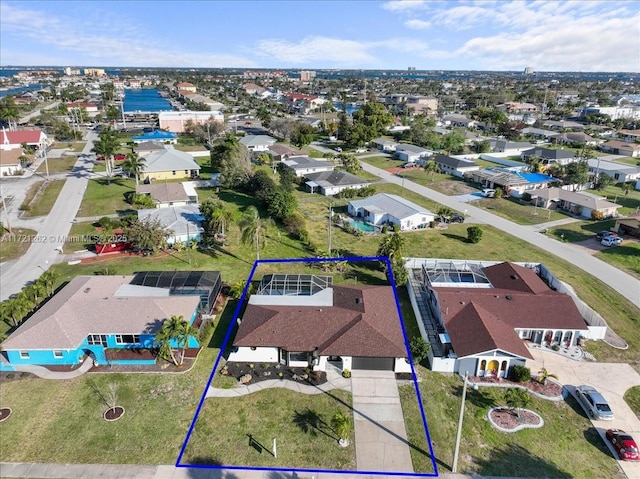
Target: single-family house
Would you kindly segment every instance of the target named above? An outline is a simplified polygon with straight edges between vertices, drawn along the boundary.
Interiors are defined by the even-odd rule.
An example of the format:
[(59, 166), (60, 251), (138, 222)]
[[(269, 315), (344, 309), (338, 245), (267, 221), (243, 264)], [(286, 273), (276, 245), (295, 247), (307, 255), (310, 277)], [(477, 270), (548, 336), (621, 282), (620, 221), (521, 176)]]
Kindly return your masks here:
[(283, 161), (284, 164), (295, 172), (296, 176), (301, 177), (309, 175), (307, 174), (322, 172), (329, 172), (335, 170), (335, 165), (328, 161), (311, 158), (307, 156), (295, 156)]
[(72, 102), (66, 103), (67, 110), (80, 110), (84, 109), (89, 116), (96, 116), (99, 112), (99, 108), (97, 103), (93, 102), (84, 102), (78, 101), (76, 102)]
[(617, 211), (621, 205), (608, 201), (606, 197), (594, 195), (586, 192), (571, 191), (556, 187), (540, 189), (527, 191), (524, 192), (530, 195), (535, 206), (550, 209), (554, 209), (564, 211), (590, 219), (600, 219), (609, 218), (617, 216)]
[(311, 193), (317, 192), (326, 196), (332, 196), (338, 194), (346, 189), (360, 189), (369, 186), (369, 182), (353, 174), (340, 170), (333, 170), (331, 171), (324, 171), (313, 173), (306, 173), (304, 176), (306, 180), (305, 184), (309, 188)]
[(270, 274), (263, 277), (255, 293), (249, 297), (248, 304), (239, 322), (229, 361), (262, 363), (277, 362), (289, 366), (324, 371), (328, 362), (343, 370), (381, 370), (403, 372), (411, 371), (392, 286), (359, 286), (333, 285), (332, 277), (312, 275)]
[(617, 140), (610, 140), (600, 145), (600, 151), (631, 157), (640, 157), (640, 144), (628, 142)]
[(396, 145), (395, 156), (399, 159), (404, 161), (408, 163), (417, 163), (433, 154), (433, 152), (424, 148), (414, 145), (401, 143)]
[(199, 176), (200, 167), (190, 154), (174, 149), (165, 149), (152, 152), (147, 155), (144, 169), (141, 175), (145, 182), (149, 182), (169, 179), (192, 178)]
[[(5, 360), (0, 362), (1, 370), (13, 370), (21, 365), (76, 366), (87, 360), (93, 360), (96, 365), (139, 364), (155, 364), (156, 358), (150, 354), (140, 354), (141, 359), (121, 359), (118, 353), (124, 350), (144, 351), (153, 348), (156, 335), (166, 320), (176, 315), (193, 326), (201, 312), (209, 313), (221, 288), (219, 272), (187, 272), (154, 272), (155, 276), (169, 276), (161, 284), (147, 285), (143, 277), (150, 273), (139, 273), (134, 276), (76, 276), (12, 333), (2, 344)], [(189, 337), (187, 348), (199, 348), (197, 338)], [(175, 348), (180, 347), (174, 339), (171, 344)], [(170, 279), (177, 275), (177, 282)], [(203, 306), (203, 296), (207, 302)]]
[(437, 98), (432, 96), (412, 95), (406, 96), (405, 111), (414, 115), (423, 114), (429, 114), (433, 115), (437, 114), (439, 102)]
[(185, 244), (191, 241), (199, 242), (204, 229), (201, 224), (204, 219), (197, 204), (187, 204), (182, 206), (169, 206), (161, 208), (147, 209), (138, 210), (138, 219), (141, 221), (149, 221), (153, 222), (158, 221), (161, 225), (170, 230), (170, 234), (166, 240), (167, 244), (171, 246), (178, 244)]
[(595, 158), (588, 159), (589, 172), (597, 176), (601, 174), (605, 174), (615, 180), (616, 183), (628, 182), (640, 179), (640, 167), (623, 163)]
[(175, 133), (170, 131), (154, 130), (153, 131), (144, 133), (138, 136), (132, 137), (132, 141), (137, 145), (143, 143), (152, 142), (168, 144), (176, 144), (178, 135)]
[(534, 127), (526, 127), (521, 130), (522, 135), (536, 139), (538, 141), (548, 142), (551, 141), (551, 138), (558, 134), (557, 132), (552, 130), (536, 128)]
[(538, 112), (538, 108), (535, 104), (523, 102), (505, 102), (507, 103), (500, 104), (496, 106), (496, 109), (506, 112), (508, 114), (530, 114)]
[(539, 147), (535, 147), (528, 150), (522, 151), (520, 155), (522, 160), (527, 163), (536, 157), (542, 165), (547, 165), (556, 164), (562, 166), (566, 165), (577, 160), (576, 154), (573, 151), (561, 149), (554, 149)]
[(307, 154), (300, 150), (295, 149), (287, 145), (279, 143), (275, 143), (277, 144), (270, 145), (267, 150), (267, 153), (271, 155), (273, 162), (280, 162), (286, 160), (291, 157), (296, 156), (304, 156)]
[(23, 149), (16, 149), (8, 150), (0, 149), (0, 177), (21, 174), (23, 170), (23, 166), (21, 160), (22, 155), (23, 157)]
[(401, 231), (423, 228), (427, 227), (431, 222), (435, 220), (435, 214), (429, 210), (399, 196), (385, 193), (381, 193), (362, 199), (349, 201), (347, 208), (348, 214), (355, 218), (376, 226), (381, 227), (385, 225), (397, 225)]
[(469, 118), (464, 115), (458, 114), (451, 114), (443, 116), (441, 120), (442, 124), (448, 127), (454, 128), (458, 127), (467, 128), (473, 128), (477, 125), (477, 121)]
[(136, 194), (146, 195), (152, 198), (157, 208), (163, 208), (173, 206), (183, 206), (189, 204), (198, 204), (198, 198), (197, 193), (191, 182), (162, 182), (151, 184), (141, 184), (136, 186)]
[(381, 151), (389, 153), (395, 152), (398, 143), (392, 140), (384, 138), (375, 138), (369, 142), (371, 146)]
[(260, 152), (267, 151), (269, 147), (275, 144), (277, 140), (267, 135), (247, 135), (241, 138), (240, 138), (239, 142), (252, 152)]
[(564, 131), (569, 130), (579, 131), (584, 129), (585, 125), (581, 123), (573, 121), (565, 120), (546, 120), (543, 122), (543, 126), (553, 130), (560, 130)]
[(528, 142), (515, 142), (503, 139), (490, 139), (489, 142), (491, 152), (496, 152), (505, 153), (513, 155), (519, 154), (523, 151), (531, 149), (534, 145)]
[(620, 234), (624, 234), (632, 236), (640, 239), (640, 214), (635, 214), (617, 218), (613, 230)]
[(133, 150), (137, 155), (141, 158), (145, 157), (152, 152), (164, 150), (166, 149), (163, 142), (158, 141), (144, 141), (134, 145)]
[(450, 156), (437, 154), (431, 157), (430, 160), (433, 160), (440, 169), (441, 172), (447, 174), (458, 177), (463, 178), (465, 174), (480, 170), (480, 168), (474, 161), (470, 160), (453, 157)]
[(526, 365), (526, 361), (532, 358), (526, 345), (531, 344), (568, 347), (576, 345), (580, 336), (589, 337), (590, 328), (581, 315), (572, 297), (550, 288), (541, 277), (543, 274), (549, 284), (560, 284), (542, 265), (527, 265), (504, 262), (428, 259), (415, 258), (406, 261), (411, 279), (408, 283), (408, 291), (422, 337), (430, 343), (429, 358), (431, 370), (488, 377), (507, 377), (514, 365)]
[(598, 145), (600, 141), (583, 132), (566, 132), (564, 133), (560, 133), (556, 135), (551, 138), (552, 142), (562, 144), (568, 144), (576, 147), (585, 146), (594, 146)]
[(506, 194), (516, 197), (521, 197), (525, 190), (536, 190), (547, 187), (550, 183), (558, 181), (558, 179), (548, 175), (539, 173), (527, 173), (515, 168), (490, 168), (471, 172), (470, 175), (473, 181), (480, 184), (485, 188), (501, 188)]
[(618, 136), (621, 141), (633, 143), (640, 140), (640, 129), (631, 130), (623, 129), (618, 132)]
[(159, 126), (162, 129), (177, 133), (183, 133), (185, 130), (189, 122), (194, 124), (205, 125), (210, 122), (215, 122), (220, 124), (224, 124), (224, 115), (219, 111), (194, 111), (185, 110), (181, 111), (162, 111), (158, 114)]
[(176, 85), (176, 89), (177, 89), (179, 93), (189, 94), (190, 93), (196, 93), (198, 88), (194, 85), (188, 82), (181, 82)]

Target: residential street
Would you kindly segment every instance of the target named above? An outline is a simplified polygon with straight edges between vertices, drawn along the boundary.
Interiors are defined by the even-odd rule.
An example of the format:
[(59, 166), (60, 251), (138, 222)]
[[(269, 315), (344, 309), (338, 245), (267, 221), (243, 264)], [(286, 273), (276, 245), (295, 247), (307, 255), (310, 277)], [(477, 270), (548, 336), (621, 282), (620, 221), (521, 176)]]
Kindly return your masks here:
[[(92, 162), (89, 157), (96, 135), (89, 131), (86, 136), (87, 142), (74, 167), (67, 177), (67, 181), (49, 215), (43, 218), (36, 229), (34, 219), (34, 227), (38, 233), (38, 241), (32, 243), (26, 254), (16, 261), (6, 263), (2, 265), (0, 277), (0, 300), (4, 300), (18, 292), (28, 283), (35, 280), (53, 264), (59, 261), (61, 255), (59, 249), (64, 243), (81, 204), (87, 184), (89, 173), (93, 166)], [(11, 182), (7, 189), (19, 187), (27, 188), (29, 180), (21, 180), (26, 183)], [(14, 203), (9, 210), (17, 211), (19, 203)], [(0, 185), (4, 193), (5, 185), (4, 180)]]

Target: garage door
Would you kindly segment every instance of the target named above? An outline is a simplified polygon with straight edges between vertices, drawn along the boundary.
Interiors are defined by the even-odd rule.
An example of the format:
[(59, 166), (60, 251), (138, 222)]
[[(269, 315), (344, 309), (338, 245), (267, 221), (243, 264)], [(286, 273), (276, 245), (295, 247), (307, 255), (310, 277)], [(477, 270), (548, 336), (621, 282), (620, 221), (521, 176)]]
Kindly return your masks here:
[(394, 371), (395, 358), (366, 357), (353, 357), (352, 362), (352, 369), (369, 370), (379, 370)]

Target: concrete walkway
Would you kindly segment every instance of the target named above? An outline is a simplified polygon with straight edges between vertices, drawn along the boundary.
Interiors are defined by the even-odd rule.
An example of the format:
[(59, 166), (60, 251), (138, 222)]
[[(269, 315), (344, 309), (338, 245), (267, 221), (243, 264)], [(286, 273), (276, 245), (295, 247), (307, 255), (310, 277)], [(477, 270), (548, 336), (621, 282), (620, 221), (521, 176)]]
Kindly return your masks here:
[(458, 211), (465, 211), (468, 216), (506, 232), (522, 240), (539, 247), (577, 266), (600, 280), (622, 295), (635, 305), (640, 308), (640, 280), (568, 243), (563, 243), (540, 233), (528, 226), (522, 226), (467, 203), (463, 203), (456, 199), (425, 187), (406, 179), (400, 178), (381, 169), (361, 161), (363, 170), (380, 177), (390, 183), (396, 184), (427, 198)]
[(61, 380), (74, 378), (82, 375), (91, 369), (94, 365), (93, 359), (87, 357), (79, 368), (69, 371), (62, 372), (60, 371), (52, 371), (42, 366), (30, 365), (11, 365), (16, 372), (27, 372), (44, 379)]
[(413, 472), (409, 443), (407, 437), (406, 429), (394, 371), (375, 371), (353, 370), (352, 375), (352, 388), (357, 471), (366, 471)]

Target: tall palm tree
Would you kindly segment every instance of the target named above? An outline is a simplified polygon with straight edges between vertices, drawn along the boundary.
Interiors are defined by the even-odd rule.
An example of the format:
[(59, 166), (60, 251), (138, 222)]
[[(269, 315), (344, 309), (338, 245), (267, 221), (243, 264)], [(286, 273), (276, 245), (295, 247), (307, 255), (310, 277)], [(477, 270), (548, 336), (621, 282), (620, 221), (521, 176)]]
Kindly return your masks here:
[(113, 157), (118, 147), (118, 140), (115, 132), (109, 128), (107, 128), (100, 133), (99, 139), (95, 142), (91, 152), (97, 155), (104, 157), (107, 172), (108, 184), (110, 184), (113, 168)]
[(18, 326), (22, 320), (32, 308), (31, 304), (27, 297), (23, 294), (19, 294), (13, 298), (8, 300), (6, 303), (7, 312), (11, 319), (14, 326)]
[(178, 337), (177, 335), (178, 346), (181, 347), (181, 354), (179, 364), (182, 365), (184, 361), (186, 349), (187, 349), (190, 337), (196, 338), (198, 335), (198, 330), (190, 325), (190, 324), (181, 317), (180, 318), (182, 324), (178, 327)]
[(440, 169), (436, 162), (434, 160), (430, 160), (425, 163), (424, 167), (424, 171), (427, 172), (431, 172), (431, 179), (432, 183), (434, 181), (434, 177), (436, 173), (440, 173)]
[(136, 181), (136, 185), (140, 184), (139, 183), (139, 175), (144, 171), (146, 164), (146, 159), (139, 157), (136, 152), (127, 153), (125, 162), (123, 164), (123, 168), (128, 171), (129, 174), (133, 173)]
[(40, 299), (44, 297), (47, 293), (47, 287), (42, 283), (37, 281), (25, 288), (24, 292), (27, 297), (36, 304), (40, 303)]
[(256, 259), (260, 260), (260, 251), (264, 246), (267, 231), (270, 226), (273, 225), (273, 220), (269, 219), (262, 219), (257, 208), (251, 205), (247, 210), (245, 214), (239, 222), (239, 226), (241, 231), (241, 240), (243, 244), (255, 244), (256, 250)]
[(47, 294), (52, 295), (54, 292), (54, 286), (59, 277), (59, 274), (52, 270), (47, 270), (49, 271), (44, 272), (37, 281), (43, 283), (47, 290)]
[(177, 366), (179, 364), (175, 356), (171, 342), (174, 341), (179, 340), (183, 326), (184, 320), (181, 316), (172, 315), (169, 319), (165, 320), (160, 331), (156, 335), (154, 346), (159, 347), (158, 356), (163, 359), (171, 358), (172, 362)]

